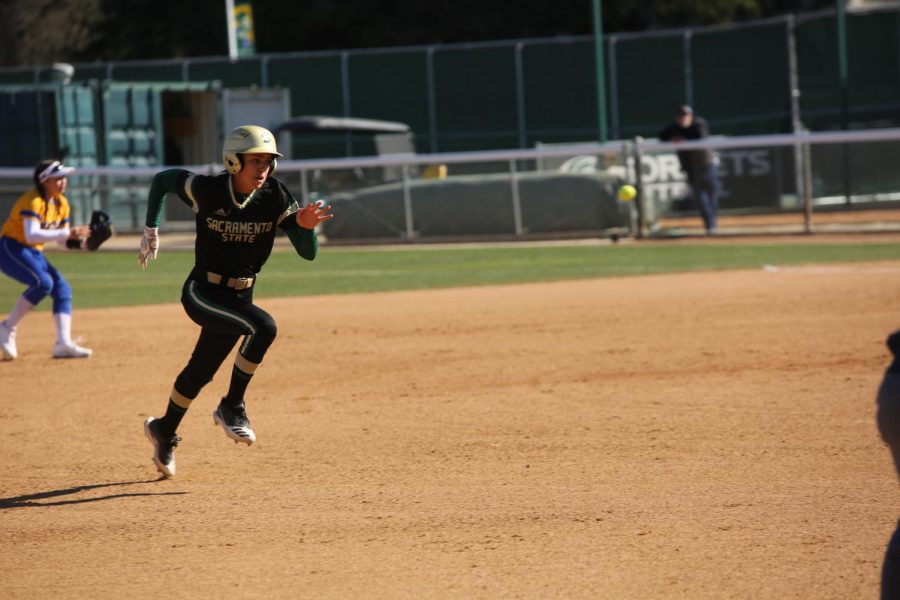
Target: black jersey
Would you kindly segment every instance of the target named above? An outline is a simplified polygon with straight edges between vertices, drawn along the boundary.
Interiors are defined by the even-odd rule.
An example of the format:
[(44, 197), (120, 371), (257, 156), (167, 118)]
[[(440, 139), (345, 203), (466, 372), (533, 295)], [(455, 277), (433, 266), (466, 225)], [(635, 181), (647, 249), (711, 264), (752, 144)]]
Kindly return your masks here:
[[(694, 116), (691, 125), (683, 128), (676, 123), (670, 124), (661, 131), (658, 137), (661, 141), (680, 140), (700, 140), (709, 136), (707, 121), (698, 116)], [(715, 163), (716, 159), (714, 152), (708, 149), (697, 149), (695, 150), (679, 150), (677, 153), (682, 170), (692, 177), (702, 174), (709, 166)]]
[(206, 176), (185, 172), (183, 184), (178, 186), (178, 195), (196, 214), (195, 264), (199, 268), (229, 277), (255, 277), (267, 260), (273, 248), (277, 227), (291, 223), (289, 217), (299, 210), (298, 204), (284, 184), (270, 176), (260, 189), (246, 197), (232, 190), (231, 176), (225, 173), (214, 176)]

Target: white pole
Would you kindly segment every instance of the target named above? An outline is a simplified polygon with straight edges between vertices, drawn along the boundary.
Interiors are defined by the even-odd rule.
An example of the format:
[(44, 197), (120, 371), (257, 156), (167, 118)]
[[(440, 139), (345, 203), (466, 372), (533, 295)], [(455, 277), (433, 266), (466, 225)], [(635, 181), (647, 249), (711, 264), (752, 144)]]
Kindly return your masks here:
[(509, 162), (513, 209), (514, 227), (516, 237), (521, 237), (524, 233), (522, 218), (521, 204), (516, 166), (516, 161), (510, 158)]
[(416, 238), (416, 233), (414, 229), (414, 219), (411, 195), (411, 184), (409, 174), (409, 165), (402, 165), (403, 183), (403, 194), (406, 232), (405, 230), (405, 239), (410, 242)]
[(234, 18), (234, 0), (225, 0), (226, 18), (228, 38), (229, 57), (233, 61), (237, 59), (237, 51), (236, 28)]
[[(803, 132), (799, 103), (800, 89), (796, 48), (796, 39), (795, 18), (792, 14), (787, 16), (786, 23), (787, 46), (788, 52), (788, 89), (790, 97), (792, 133), (799, 134)], [(795, 144), (794, 149), (794, 162), (796, 195), (798, 203), (803, 202), (806, 215), (806, 202), (807, 198), (805, 186), (806, 185), (807, 151), (802, 144)]]

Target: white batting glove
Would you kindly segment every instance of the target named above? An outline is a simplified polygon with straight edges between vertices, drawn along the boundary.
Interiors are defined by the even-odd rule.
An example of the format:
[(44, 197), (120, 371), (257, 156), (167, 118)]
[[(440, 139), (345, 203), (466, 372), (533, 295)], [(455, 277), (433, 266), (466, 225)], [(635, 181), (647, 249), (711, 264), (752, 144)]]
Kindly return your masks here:
[(158, 228), (145, 226), (139, 254), (139, 265), (145, 270), (147, 269), (148, 261), (152, 259), (156, 260), (159, 247), (159, 241)]

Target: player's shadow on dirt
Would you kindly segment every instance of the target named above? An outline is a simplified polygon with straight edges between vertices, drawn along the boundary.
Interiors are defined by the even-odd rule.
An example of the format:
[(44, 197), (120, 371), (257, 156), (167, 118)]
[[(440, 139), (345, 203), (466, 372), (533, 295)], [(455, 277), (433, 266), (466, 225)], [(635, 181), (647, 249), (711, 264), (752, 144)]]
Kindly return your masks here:
[(28, 507), (45, 507), (84, 503), (130, 497), (173, 495), (182, 495), (188, 492), (132, 492), (112, 494), (101, 496), (43, 502), (41, 500), (76, 494), (94, 489), (118, 486), (126, 486), (139, 484), (156, 483), (157, 479), (132, 481), (76, 486), (69, 488), (7, 498), (0, 498), (0, 509)]

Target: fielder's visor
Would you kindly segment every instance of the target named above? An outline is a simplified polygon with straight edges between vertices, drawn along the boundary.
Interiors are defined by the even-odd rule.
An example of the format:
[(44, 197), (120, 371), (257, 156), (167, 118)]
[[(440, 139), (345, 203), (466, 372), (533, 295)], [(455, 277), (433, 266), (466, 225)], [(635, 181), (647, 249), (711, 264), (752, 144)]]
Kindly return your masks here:
[(50, 179), (66, 177), (75, 171), (75, 167), (64, 166), (60, 161), (54, 161), (43, 170), (38, 176), (39, 183), (42, 183)]

